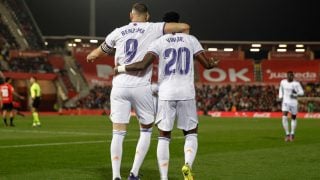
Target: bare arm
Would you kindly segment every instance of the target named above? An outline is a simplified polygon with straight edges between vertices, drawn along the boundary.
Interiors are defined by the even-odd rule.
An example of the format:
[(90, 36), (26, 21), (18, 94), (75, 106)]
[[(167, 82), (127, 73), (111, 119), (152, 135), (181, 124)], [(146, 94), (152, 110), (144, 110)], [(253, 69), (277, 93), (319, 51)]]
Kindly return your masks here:
[(24, 97), (19, 94), (18, 93), (14, 91), (13, 94), (14, 95), (20, 99), (22, 99), (23, 101)]
[(104, 55), (104, 54), (113, 55), (114, 53), (114, 49), (110, 47), (104, 42), (105, 43), (103, 43), (98, 47), (89, 53), (87, 57), (87, 62), (93, 62), (98, 58)]
[(184, 33), (189, 34), (190, 26), (188, 24), (184, 23), (166, 23), (164, 27), (164, 33), (167, 33), (165, 34), (169, 33), (180, 32)]
[(219, 60), (214, 58), (208, 58), (206, 57), (204, 52), (200, 52), (202, 53), (197, 54), (195, 58), (199, 61), (201, 65), (207, 69), (211, 69), (215, 67), (217, 67)]
[(115, 72), (118, 73), (129, 71), (140, 71), (145, 69), (151, 65), (152, 63), (156, 58), (156, 56), (155, 55), (151, 53), (147, 53), (144, 57), (143, 60), (129, 65), (124, 65), (116, 67), (115, 68)]

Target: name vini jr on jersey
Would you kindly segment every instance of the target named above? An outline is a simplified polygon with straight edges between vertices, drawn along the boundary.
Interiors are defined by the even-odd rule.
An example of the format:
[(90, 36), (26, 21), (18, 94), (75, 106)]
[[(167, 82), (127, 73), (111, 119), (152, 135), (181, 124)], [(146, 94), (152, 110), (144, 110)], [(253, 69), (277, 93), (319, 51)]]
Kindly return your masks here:
[(122, 31), (121, 32), (122, 36), (124, 36), (128, 34), (135, 33), (141, 33), (142, 34), (146, 31), (144, 29), (140, 28), (129, 28), (131, 29), (126, 29)]
[(169, 43), (181, 42), (184, 42), (183, 37), (178, 37), (180, 36), (176, 37), (170, 37), (165, 40)]

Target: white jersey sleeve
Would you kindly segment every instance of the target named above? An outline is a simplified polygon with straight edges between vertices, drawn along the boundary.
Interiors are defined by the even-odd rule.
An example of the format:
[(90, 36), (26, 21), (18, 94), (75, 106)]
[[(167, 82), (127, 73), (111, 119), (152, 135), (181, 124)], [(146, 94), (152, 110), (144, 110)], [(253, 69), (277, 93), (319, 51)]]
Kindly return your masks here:
[(115, 48), (116, 41), (118, 33), (118, 28), (114, 30), (105, 38), (105, 41), (106, 45), (112, 48)]
[(278, 96), (280, 100), (281, 98), (282, 100), (284, 92), (283, 81), (284, 81), (283, 79), (280, 83)]
[(195, 55), (205, 50), (203, 48), (202, 46), (198, 40), (199, 39), (197, 39), (193, 36), (189, 35), (191, 36), (191, 40), (193, 45), (194, 50), (192, 51), (194, 51), (194, 55)]
[(304, 95), (304, 91), (300, 83), (296, 81), (294, 88), (298, 96), (303, 96)]

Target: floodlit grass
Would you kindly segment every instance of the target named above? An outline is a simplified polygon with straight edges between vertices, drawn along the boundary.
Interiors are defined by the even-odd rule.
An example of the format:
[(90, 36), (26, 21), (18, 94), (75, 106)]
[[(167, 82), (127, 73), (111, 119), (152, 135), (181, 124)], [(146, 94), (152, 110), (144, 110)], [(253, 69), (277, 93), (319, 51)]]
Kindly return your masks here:
[[(299, 119), (295, 142), (287, 143), (283, 141), (283, 132), (280, 119), (260, 119), (200, 117), (199, 134), (199, 147), (197, 156), (193, 168), (196, 180), (228, 179), (320, 179), (320, 119)], [(18, 117), (15, 121), (16, 127), (0, 127), (0, 180), (28, 179), (32, 180), (41, 179), (98, 179), (112, 179), (109, 148), (111, 139), (111, 123), (106, 116), (41, 116), (42, 128), (31, 128), (31, 117)], [(170, 144), (170, 155), (169, 180), (182, 180), (181, 169), (184, 162), (183, 148), (184, 140), (180, 130), (174, 129), (173, 138)], [(132, 120), (125, 140), (121, 172), (124, 180), (128, 175), (132, 164), (136, 144), (139, 134), (138, 124), (136, 120)], [(140, 172), (145, 180), (153, 180), (160, 179), (156, 159), (157, 131), (155, 127), (150, 150)]]

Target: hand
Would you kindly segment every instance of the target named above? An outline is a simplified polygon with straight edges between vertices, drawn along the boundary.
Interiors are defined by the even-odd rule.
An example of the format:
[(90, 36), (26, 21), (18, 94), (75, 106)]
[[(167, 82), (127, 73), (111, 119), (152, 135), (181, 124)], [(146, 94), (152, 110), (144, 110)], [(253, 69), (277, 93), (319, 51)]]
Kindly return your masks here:
[(114, 75), (115, 75), (119, 74), (118, 70), (118, 66), (117, 66), (115, 67), (114, 68)]
[(87, 57), (86, 59), (88, 63), (93, 63), (97, 58), (97, 56), (92, 53), (90, 53)]
[(23, 96), (19, 96), (19, 99), (24, 100), (26, 98)]
[(296, 99), (298, 95), (296, 94), (292, 94), (289, 96), (293, 99)]
[(216, 58), (212, 57), (208, 60), (210, 60), (209, 63), (210, 67), (217, 67), (220, 60)]

